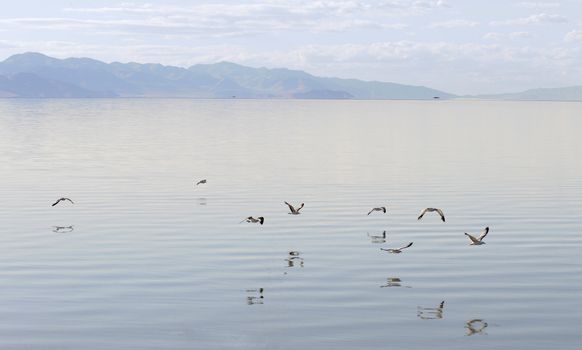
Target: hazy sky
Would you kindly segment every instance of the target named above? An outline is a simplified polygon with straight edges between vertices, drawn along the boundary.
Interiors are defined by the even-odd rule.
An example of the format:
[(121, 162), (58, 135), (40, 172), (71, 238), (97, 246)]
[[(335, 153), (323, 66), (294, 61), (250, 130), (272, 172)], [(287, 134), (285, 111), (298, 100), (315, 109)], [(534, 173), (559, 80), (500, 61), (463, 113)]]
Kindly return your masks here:
[(506, 92), (538, 87), (582, 85), (582, 0), (544, 0), (522, 1), (500, 0), (368, 0), (320, 1), (316, 0), (196, 1), (176, 0), (128, 1), (18, 0), (4, 3), (0, 15), (0, 59), (26, 51), (38, 51), (55, 57), (86, 56), (109, 62), (114, 61), (158, 62), (171, 65), (188, 66), (195, 63), (209, 63), (225, 60), (252, 66), (281, 67), (301, 69), (316, 75), (387, 81), (428, 86), (456, 93)]

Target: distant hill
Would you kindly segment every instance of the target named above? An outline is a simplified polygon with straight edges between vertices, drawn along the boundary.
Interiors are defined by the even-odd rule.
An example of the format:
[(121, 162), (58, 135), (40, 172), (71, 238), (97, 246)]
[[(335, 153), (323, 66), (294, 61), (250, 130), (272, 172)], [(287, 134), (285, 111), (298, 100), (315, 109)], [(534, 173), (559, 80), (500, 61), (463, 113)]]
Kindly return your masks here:
[(432, 99), (437, 96), (442, 99), (454, 98), (455, 95), (421, 86), (414, 86), (383, 82), (367, 82), (362, 80), (317, 77), (300, 70), (256, 68), (248, 67), (228, 62), (193, 65), (189, 69), (158, 64), (120, 63), (116, 62), (109, 64), (89, 58), (77, 58), (57, 59), (38, 53), (24, 53), (11, 56), (0, 64), (0, 97), (177, 97), (200, 98), (281, 98), (322, 99)]
[(481, 99), (510, 100), (534, 100), (557, 101), (582, 101), (582, 86), (570, 86), (572, 87), (552, 88), (543, 88), (527, 90), (522, 92), (514, 93), (500, 94), (478, 95), (473, 97)]
[(38, 98), (85, 98), (108, 97), (115, 97), (115, 94), (107, 92), (90, 91), (71, 84), (55, 80), (44, 78), (32, 73), (17, 73), (9, 76), (0, 76), (0, 97), (15, 97)]

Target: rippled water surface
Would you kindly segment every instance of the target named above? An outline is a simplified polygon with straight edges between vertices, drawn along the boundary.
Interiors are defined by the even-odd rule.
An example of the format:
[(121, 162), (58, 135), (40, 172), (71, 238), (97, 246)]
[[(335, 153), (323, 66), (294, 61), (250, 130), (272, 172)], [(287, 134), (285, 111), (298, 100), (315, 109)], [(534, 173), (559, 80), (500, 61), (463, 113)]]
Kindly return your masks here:
[[(580, 349), (582, 342), (582, 161), (582, 103), (442, 101), (214, 101), (121, 99), (117, 100), (0, 100), (0, 348), (5, 349), (335, 349)], [(491, 229), (482, 246), (470, 246), (464, 232), (477, 233), (487, 225)], [(283, 202), (306, 203), (301, 215), (289, 215)], [(446, 224), (434, 212), (416, 220), (424, 207), (443, 208)], [(249, 215), (265, 217), (265, 225), (238, 223)], [(399, 247), (410, 242), (414, 245), (400, 254), (390, 254), (379, 249)], [(365, 214), (373, 207), (387, 205), (388, 213)], [(69, 197), (76, 202), (50, 205), (61, 196)], [(194, 186), (194, 180), (209, 179), (206, 185)]]

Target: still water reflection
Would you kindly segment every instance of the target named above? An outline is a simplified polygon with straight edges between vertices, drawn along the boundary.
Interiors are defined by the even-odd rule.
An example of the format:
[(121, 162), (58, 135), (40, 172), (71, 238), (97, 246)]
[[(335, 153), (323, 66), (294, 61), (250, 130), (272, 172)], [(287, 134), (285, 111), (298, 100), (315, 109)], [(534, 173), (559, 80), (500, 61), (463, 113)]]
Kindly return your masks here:
[(474, 319), (467, 321), (465, 328), (467, 329), (467, 336), (471, 336), (477, 334), (482, 335), (486, 335), (485, 328), (489, 327), (488, 326), (487, 322), (481, 319)]
[[(216, 101), (119, 99), (115, 100), (0, 100), (0, 250), (0, 347), (8, 349), (337, 349), (427, 348), (438, 349), (578, 349), (582, 340), (579, 330), (582, 287), (582, 220), (581, 103), (438, 101)], [(471, 247), (463, 233), (492, 226), (486, 245)], [(425, 207), (443, 208), (446, 223), (435, 212), (416, 220)], [(285, 200), (295, 206), (305, 203), (300, 215), (289, 215)], [(397, 248), (415, 242), (401, 254), (388, 254), (378, 248)], [(264, 223), (237, 223), (250, 215), (266, 217)], [(60, 196), (70, 196), (75, 202), (49, 206)], [(367, 214), (374, 205), (390, 209)], [(74, 228), (74, 234), (57, 235), (47, 228), (64, 233)], [(202, 178), (209, 183), (194, 186)]]
[(421, 319), (425, 320), (434, 319), (442, 319), (443, 317), (444, 307), (445, 301), (443, 301), (436, 307), (424, 307), (418, 306), (417, 311), (417, 316)]

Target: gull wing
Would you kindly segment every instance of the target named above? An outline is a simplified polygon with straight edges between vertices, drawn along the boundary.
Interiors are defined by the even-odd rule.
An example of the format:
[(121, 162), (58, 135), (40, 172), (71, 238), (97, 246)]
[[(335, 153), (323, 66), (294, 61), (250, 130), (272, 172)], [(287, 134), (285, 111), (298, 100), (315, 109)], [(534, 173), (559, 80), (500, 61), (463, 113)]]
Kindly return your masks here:
[(445, 218), (444, 214), (441, 209), (439, 209), (437, 208), (436, 210), (439, 214), (443, 222), (445, 222)]
[(72, 203), (73, 205), (74, 203), (71, 199), (67, 198), (63, 198), (63, 200), (66, 200)]
[(466, 233), (464, 234), (474, 243), (478, 243), (481, 241), (472, 235), (467, 233)]
[(485, 230), (484, 229), (481, 234), (478, 238), (477, 237), (478, 241), (482, 241), (487, 235), (489, 231), (489, 227), (486, 227)]
[(284, 203), (288, 206), (291, 212), (294, 213), (296, 212), (295, 208), (289, 203), (285, 201)]
[(302, 204), (295, 210), (298, 212), (304, 207), (304, 203), (300, 203)]
[(428, 208), (425, 208), (420, 214), (418, 217), (418, 220), (420, 220), (428, 210)]
[(367, 215), (369, 215), (376, 209), (374, 208), (370, 210)]
[(381, 248), (379, 249), (385, 251), (389, 252), (393, 252), (396, 250), (394, 249), (387, 249)]
[(58, 199), (56, 202), (51, 205), (52, 206), (54, 206), (58, 204), (61, 200), (62, 199)]
[(399, 248), (398, 249), (398, 250), (402, 250), (408, 248), (413, 245), (413, 242), (410, 242), (409, 244), (403, 247)]

